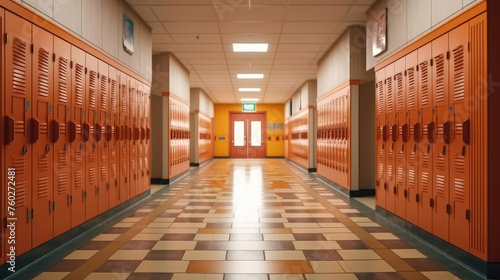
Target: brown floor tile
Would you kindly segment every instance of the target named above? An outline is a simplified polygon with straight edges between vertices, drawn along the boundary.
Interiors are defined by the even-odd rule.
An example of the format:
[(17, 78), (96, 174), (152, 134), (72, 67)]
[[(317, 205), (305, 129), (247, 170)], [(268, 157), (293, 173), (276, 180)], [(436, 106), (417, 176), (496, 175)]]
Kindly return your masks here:
[(104, 234), (122, 234), (129, 230), (129, 228), (123, 227), (113, 227), (109, 229), (106, 231), (102, 233)]
[(302, 202), (282, 202), (283, 206), (304, 206)]
[(209, 213), (210, 209), (186, 209), (182, 212), (185, 213)]
[(427, 258), (422, 258), (420, 259), (404, 259), (406, 262), (418, 271), (441, 271), (445, 270), (442, 266), (431, 260)]
[(336, 250), (304, 250), (303, 252), (307, 260), (312, 261), (337, 261), (342, 260), (342, 257), (338, 254)]
[(259, 217), (262, 218), (280, 218), (282, 217), (280, 213), (259, 213)]
[(316, 222), (316, 218), (312, 218), (313, 217), (309, 218), (287, 218), (288, 222), (291, 223), (314, 223)]
[(211, 245), (212, 241), (198, 241), (195, 247), (195, 250), (209, 250), (210, 246), (210, 243)]
[(226, 259), (229, 261), (257, 261), (264, 260), (264, 251), (228, 251), (227, 254)]
[(267, 280), (269, 279), (267, 274), (225, 274), (223, 279), (226, 280)]
[(136, 212), (132, 214), (127, 217), (144, 217), (149, 213), (141, 212)]
[(143, 260), (181, 260), (185, 252), (185, 250), (151, 250), (146, 256)]
[(130, 241), (126, 243), (121, 247), (121, 250), (150, 250), (156, 245), (157, 241)]
[(369, 248), (361, 241), (357, 240), (340, 240), (336, 241), (340, 246), (343, 249), (365, 249)]
[(363, 229), (369, 233), (376, 233), (385, 232), (389, 232), (386, 228), (380, 227), (364, 227)]
[(349, 217), (364, 217), (366, 216), (361, 213), (345, 213), (345, 215), (347, 215)]
[(308, 261), (286, 260), (288, 261), (191, 261), (187, 269), (186, 273), (206, 273), (210, 274), (215, 273), (240, 273), (244, 274), (249, 273), (280, 273), (284, 274), (289, 273), (312, 273), (313, 269)]
[(181, 213), (162, 213), (157, 217), (162, 218), (175, 218)]
[(170, 240), (187, 241), (193, 241), (196, 235), (197, 234), (166, 234), (159, 240)]
[(95, 272), (115, 272), (113, 273), (121, 272), (130, 273), (134, 271), (139, 265), (142, 261), (140, 260), (108, 260), (97, 269), (96, 268)]
[(230, 241), (262, 241), (263, 239), (262, 234), (231, 234), (230, 237)]
[(279, 250), (295, 250), (295, 246), (294, 246), (292, 241), (276, 241), (276, 242), (278, 246)]
[(315, 222), (320, 223), (339, 223), (339, 220), (335, 218), (315, 218)]
[(173, 274), (169, 273), (133, 273), (128, 276), (127, 280), (169, 280), (172, 278)]
[[(329, 213), (331, 212), (326, 209), (308, 209), (308, 212), (311, 213)], [(336, 207), (338, 208), (337, 205)]]
[(389, 272), (381, 272), (379, 273), (355, 273), (356, 277), (360, 280), (400, 280), (405, 279), (399, 275), (400, 274)]
[(225, 228), (230, 228), (232, 227), (232, 223), (207, 223), (206, 227), (204, 228), (218, 228), (220, 229)]
[(74, 270), (87, 261), (85, 260), (61, 260), (52, 266), (48, 269), (45, 271), (52, 272), (70, 272)]
[(309, 211), (314, 209), (312, 209), (285, 209), (285, 212), (288, 213), (312, 213)]
[(284, 224), (282, 223), (261, 223), (259, 226), (259, 228), (264, 229), (269, 229), (284, 228)]
[(177, 218), (173, 221), (176, 223), (203, 223), (204, 219), (205, 218)]
[(107, 246), (112, 242), (110, 241), (91, 241), (78, 248), (78, 250), (100, 250)]
[(298, 198), (296, 194), (292, 193), (277, 193), (278, 196), (284, 199), (296, 199)]
[(323, 234), (319, 233), (298, 233), (294, 234), (295, 240), (300, 241), (319, 240), (326, 240), (326, 239)]
[(400, 240), (379, 240), (380, 242), (388, 248), (391, 249), (412, 249), (413, 247)]

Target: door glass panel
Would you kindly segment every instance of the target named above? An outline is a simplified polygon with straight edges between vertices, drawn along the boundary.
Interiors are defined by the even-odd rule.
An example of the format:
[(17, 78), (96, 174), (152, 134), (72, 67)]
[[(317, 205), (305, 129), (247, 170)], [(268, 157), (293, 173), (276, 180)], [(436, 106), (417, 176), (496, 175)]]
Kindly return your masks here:
[(233, 136), (234, 142), (234, 146), (237, 147), (241, 147), (245, 146), (245, 133), (244, 129), (245, 125), (244, 126), (244, 121), (234, 121), (234, 138)]
[(262, 146), (261, 145), (261, 121), (251, 121), (251, 146), (258, 147)]

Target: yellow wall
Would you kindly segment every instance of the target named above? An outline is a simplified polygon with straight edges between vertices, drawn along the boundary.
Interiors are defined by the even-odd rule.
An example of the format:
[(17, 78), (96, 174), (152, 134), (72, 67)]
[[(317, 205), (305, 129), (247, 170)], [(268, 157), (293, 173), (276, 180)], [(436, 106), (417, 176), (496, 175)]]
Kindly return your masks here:
[[(229, 144), (230, 138), (229, 131), (229, 112), (242, 112), (242, 104), (215, 104), (214, 108), (215, 112), (214, 117), (216, 142), (215, 140), (215, 157), (229, 157)], [(284, 144), (283, 140), (284, 132), (283, 130), (267, 130), (267, 137), (271, 137), (271, 142), (266, 139), (267, 143), (267, 157), (284, 157)], [(284, 123), (284, 108), (283, 104), (257, 104), (257, 112), (267, 111), (267, 123)], [(225, 137), (225, 140), (219, 140), (219, 137)], [(279, 136), (279, 142), (275, 138)]]

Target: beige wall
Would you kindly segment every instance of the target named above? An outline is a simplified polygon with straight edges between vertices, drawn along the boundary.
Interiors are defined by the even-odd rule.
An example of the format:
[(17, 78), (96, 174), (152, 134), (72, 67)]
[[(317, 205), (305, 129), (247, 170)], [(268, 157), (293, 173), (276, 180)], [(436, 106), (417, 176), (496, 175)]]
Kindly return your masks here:
[(292, 115), (296, 113), (302, 109), (309, 106), (316, 106), (317, 92), (317, 84), (316, 80), (309, 80), (304, 83), (284, 104), (285, 118), (290, 116), (290, 100), (292, 103)]
[[(375, 87), (374, 83), (366, 83), (359, 86), (359, 119), (363, 121), (359, 121), (359, 170), (359, 189), (371, 189), (375, 184), (375, 175), (376, 169), (374, 165), (375, 161), (375, 134), (376, 136), (375, 127)], [(369, 141), (365, 141), (364, 139), (369, 139)]]
[(201, 88), (190, 88), (190, 130), (191, 134), (190, 149), (190, 163), (199, 163), (199, 125), (197, 115), (194, 111), (199, 111), (207, 115), (211, 118), (215, 117), (214, 116), (214, 103)]
[[(152, 56), (151, 28), (136, 14), (124, 0), (16, 0), (31, 9), (37, 11), (67, 28), (69, 32), (83, 39), (121, 62), (146, 78), (151, 80), (152, 76), (152, 64), (151, 60)], [(125, 12), (134, 22), (134, 53), (131, 55), (124, 51), (122, 43), (122, 37), (123, 15)]]
[[(378, 62), (383, 60), (390, 55), (413, 41), (418, 37), (428, 32), (434, 28), (440, 25), (448, 18), (462, 12), (471, 7), (473, 3), (480, 1), (478, 0), (378, 0), (372, 7), (368, 13), (367, 21), (366, 28), (367, 26), (366, 57), (367, 61), (366, 65), (366, 69), (372, 69)], [(387, 50), (375, 58), (372, 54), (372, 32), (371, 28), (373, 20), (373, 16), (385, 8), (387, 8)]]

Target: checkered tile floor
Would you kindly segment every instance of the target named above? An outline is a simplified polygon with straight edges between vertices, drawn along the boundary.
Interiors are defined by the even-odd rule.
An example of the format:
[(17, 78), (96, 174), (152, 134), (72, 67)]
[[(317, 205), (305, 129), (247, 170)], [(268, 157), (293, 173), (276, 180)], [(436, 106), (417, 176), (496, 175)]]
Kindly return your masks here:
[(283, 160), (266, 159), (262, 160), (215, 160), (197, 169), (162, 193), (158, 197), (69, 255), (34, 279), (101, 279), (250, 280), (396, 279), (459, 279), (378, 224), (364, 216), (315, 180)]

